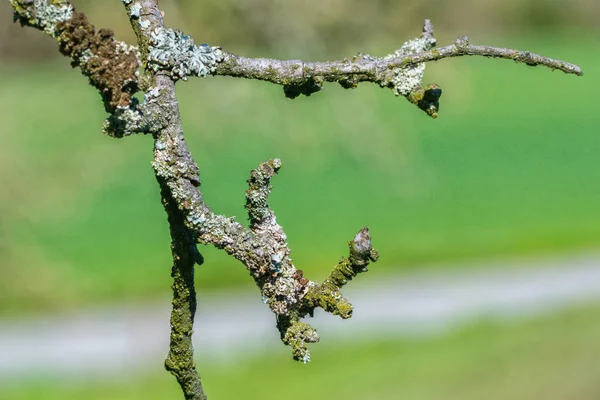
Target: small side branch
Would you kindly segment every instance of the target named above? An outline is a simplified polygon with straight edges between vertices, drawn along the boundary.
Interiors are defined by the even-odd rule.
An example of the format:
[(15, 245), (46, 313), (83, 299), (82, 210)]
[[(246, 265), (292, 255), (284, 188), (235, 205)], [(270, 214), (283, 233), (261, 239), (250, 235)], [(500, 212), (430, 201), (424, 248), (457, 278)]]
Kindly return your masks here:
[(327, 311), (344, 319), (350, 318), (352, 315), (353, 307), (346, 298), (342, 296), (340, 289), (360, 273), (368, 271), (367, 267), (370, 262), (375, 262), (379, 257), (379, 253), (372, 247), (369, 229), (365, 227), (356, 235), (353, 241), (348, 242), (349, 246), (349, 257), (341, 259), (324, 282), (320, 284), (313, 284), (308, 287), (308, 291), (306, 295), (306, 303), (309, 308), (313, 308), (319, 307)]
[(396, 95), (401, 95), (434, 118), (438, 117), (439, 99), (442, 93), (440, 86), (436, 84), (423, 85), (422, 79), (425, 63), (454, 57), (469, 56), (478, 56), (508, 59), (531, 66), (542, 66), (580, 76), (584, 74), (579, 66), (567, 62), (546, 57), (526, 51), (486, 46), (471, 45), (467, 37), (461, 37), (453, 45), (437, 48), (432, 48), (435, 43), (432, 24), (426, 20), (421, 38), (406, 43), (396, 52), (381, 58), (360, 54), (352, 59), (328, 62), (306, 62), (298, 60), (291, 61), (260, 58), (245, 58), (222, 50), (223, 61), (216, 65), (214, 75), (228, 76), (266, 81), (283, 86), (286, 97), (294, 98), (302, 94), (308, 96), (320, 90), (324, 82), (336, 82), (345, 88), (355, 88), (360, 82), (371, 82), (392, 89)]
[(294, 98), (302, 94), (308, 96), (322, 88), (323, 82), (337, 82), (345, 88), (354, 88), (361, 82), (372, 82), (384, 87), (390, 88), (397, 95), (404, 96), (435, 117), (438, 109), (427, 110), (409, 97), (411, 93), (421, 87), (425, 68), (425, 63), (409, 63), (394, 65), (390, 60), (399, 58), (403, 59), (427, 51), (435, 46), (436, 40), (433, 36), (433, 26), (430, 21), (426, 19), (421, 37), (407, 41), (397, 50), (387, 56), (380, 58), (364, 54), (360, 54), (352, 59), (346, 59), (342, 61), (324, 62), (306, 62), (298, 60), (284, 61), (261, 58), (256, 59), (241, 57), (221, 50), (222, 61), (216, 64), (213, 74), (262, 80), (282, 85), (287, 98)]
[(271, 192), (270, 180), (278, 171), (281, 167), (281, 160), (277, 159), (273, 159), (260, 165), (258, 169), (252, 171), (250, 179), (248, 181), (249, 188), (246, 192), (246, 203), (245, 207), (249, 216), (251, 229), (256, 229), (265, 224), (271, 222), (275, 218), (274, 214), (270, 209), (267, 203), (267, 199)]
[(278, 315), (277, 324), (283, 342), (291, 347), (294, 359), (304, 362), (310, 361), (310, 354), (307, 344), (319, 342), (319, 337), (315, 329), (300, 320), (307, 316), (313, 316), (315, 308), (319, 307), (326, 311), (345, 319), (352, 317), (353, 306), (342, 294), (340, 289), (358, 274), (367, 271), (368, 264), (377, 260), (379, 256), (377, 251), (372, 248), (370, 234), (368, 228), (363, 228), (355, 237), (353, 241), (349, 242), (350, 253), (348, 258), (342, 258), (334, 268), (329, 276), (321, 285), (304, 278), (301, 270), (297, 270), (295, 276), (298, 286), (305, 289), (300, 293), (297, 305), (292, 313), (285, 315)]
[(259, 58), (247, 58), (223, 51), (224, 62), (218, 64), (214, 75), (261, 80), (280, 85), (299, 85), (303, 83), (310, 77), (317, 77), (328, 82), (342, 82), (346, 79), (351, 79), (355, 83), (364, 82), (385, 83), (390, 73), (386, 71), (404, 67), (408, 65), (441, 60), (447, 58), (466, 56), (478, 56), (507, 59), (533, 66), (542, 66), (561, 71), (565, 73), (581, 76), (583, 72), (579, 66), (567, 62), (546, 57), (526, 51), (486, 46), (471, 45), (466, 37), (462, 37), (454, 44), (415, 54), (377, 60), (365, 60), (359, 55), (352, 61), (348, 60), (325, 62), (306, 62), (298, 60), (282, 60)]
[(448, 58), (466, 56), (481, 56), (489, 58), (499, 58), (506, 59), (531, 66), (541, 66), (579, 76), (583, 75), (582, 69), (577, 65), (563, 61), (543, 56), (532, 52), (506, 48), (498, 48), (490, 46), (480, 45), (471, 45), (468, 37), (464, 36), (458, 38), (454, 44), (426, 52), (402, 59), (393, 60), (393, 64), (397, 65), (436, 61)]

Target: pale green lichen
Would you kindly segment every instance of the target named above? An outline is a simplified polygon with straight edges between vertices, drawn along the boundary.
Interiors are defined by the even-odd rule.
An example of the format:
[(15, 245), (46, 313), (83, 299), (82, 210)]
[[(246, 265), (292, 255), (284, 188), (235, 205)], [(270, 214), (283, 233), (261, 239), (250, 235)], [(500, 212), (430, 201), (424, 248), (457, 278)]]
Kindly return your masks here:
[(187, 76), (196, 76), (203, 77), (215, 71), (217, 63), (223, 60), (223, 55), (220, 47), (212, 47), (206, 44), (197, 46), (191, 37), (177, 30), (163, 28), (160, 27), (152, 30), (148, 56), (149, 66), (156, 71), (161, 70), (165, 70), (170, 71), (172, 77), (187, 80)]
[[(417, 86), (422, 83), (425, 69), (425, 63), (421, 63), (395, 69), (392, 81), (394, 85), (394, 90), (396, 95), (406, 96)], [(423, 37), (408, 41), (399, 49), (384, 58), (391, 58), (404, 57), (420, 53), (428, 50), (434, 45), (435, 40)]]
[(17, 16), (26, 18), (30, 24), (38, 27), (51, 36), (57, 36), (56, 28), (58, 23), (67, 21), (73, 17), (73, 7), (67, 1), (52, 1), (50, 5), (46, 0), (35, 0), (33, 4), (25, 2), (13, 1), (11, 2), (15, 8), (19, 10)]
[[(425, 68), (425, 62), (418, 64), (409, 64), (394, 68), (393, 71), (394, 75), (391, 80), (392, 89), (396, 95), (408, 96), (416, 87), (422, 84)], [(406, 42), (396, 51), (381, 58), (377, 58), (369, 55), (363, 54), (359, 55), (362, 59), (374, 61), (382, 59), (386, 60), (394, 58), (400, 58), (420, 53), (431, 49), (435, 44), (435, 39), (428, 37), (420, 37)]]
[(145, 123), (145, 121), (136, 101), (126, 107), (120, 106), (116, 107), (114, 113), (107, 118), (103, 125), (103, 132), (109, 136), (114, 137), (122, 137), (129, 136), (133, 134), (146, 132), (148, 128)]

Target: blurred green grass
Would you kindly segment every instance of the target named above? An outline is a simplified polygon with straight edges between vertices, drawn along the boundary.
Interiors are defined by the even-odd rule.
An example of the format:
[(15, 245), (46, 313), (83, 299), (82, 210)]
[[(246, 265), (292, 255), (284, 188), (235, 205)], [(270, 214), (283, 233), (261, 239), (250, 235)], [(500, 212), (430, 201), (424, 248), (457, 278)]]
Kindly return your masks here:
[[(426, 400), (442, 399), (449, 400), (509, 399), (584, 400), (597, 398), (599, 388), (597, 355), (600, 350), (600, 322), (598, 305), (592, 305), (527, 321), (481, 322), (448, 335), (407, 340), (395, 340), (367, 343), (329, 343), (325, 341), (312, 347), (313, 361), (307, 365), (294, 363), (285, 348), (276, 355), (266, 355), (258, 359), (225, 363), (202, 362), (200, 354), (198, 367), (209, 398), (230, 399), (357, 399), (368, 398)], [(0, 389), (0, 397), (15, 400), (40, 399), (106, 399), (121, 400), (179, 398), (180, 392), (174, 379), (165, 372), (160, 373), (158, 363), (155, 371), (143, 376), (124, 375), (115, 381), (81, 381), (69, 382), (34, 380), (9, 384)]]
[[(438, 82), (444, 89), (440, 117), (435, 122), (404, 100), (371, 84), (350, 92), (328, 84), (321, 93), (291, 101), (284, 98), (278, 86), (217, 77), (178, 85), (185, 131), (200, 169), (206, 199), (216, 212), (234, 215), (244, 222), (244, 190), (248, 172), (263, 160), (279, 156), (284, 166), (275, 181), (271, 204), (287, 232), (296, 264), (314, 279), (323, 278), (332, 264), (347, 252), (346, 243), (362, 226), (369, 225), (382, 258), (370, 274), (395, 273), (430, 262), (588, 248), (600, 245), (600, 208), (598, 114), (594, 108), (600, 61), (595, 37), (579, 37), (575, 47), (571, 39), (549, 36), (497, 39), (486, 43), (519, 47), (581, 64), (586, 75), (581, 78), (504, 61), (469, 58), (448, 60), (428, 66), (426, 80)], [(0, 103), (2, 107), (0, 223), (0, 312), (77, 307), (82, 303), (154, 296), (169, 291), (170, 259), (168, 231), (150, 165), (152, 145), (149, 136), (115, 140), (99, 134), (104, 115), (97, 95), (65, 61), (29, 68), (4, 66), (0, 71)], [(233, 285), (252, 286), (241, 265), (212, 249), (205, 249), (206, 264), (197, 270), (199, 290), (211, 290)]]

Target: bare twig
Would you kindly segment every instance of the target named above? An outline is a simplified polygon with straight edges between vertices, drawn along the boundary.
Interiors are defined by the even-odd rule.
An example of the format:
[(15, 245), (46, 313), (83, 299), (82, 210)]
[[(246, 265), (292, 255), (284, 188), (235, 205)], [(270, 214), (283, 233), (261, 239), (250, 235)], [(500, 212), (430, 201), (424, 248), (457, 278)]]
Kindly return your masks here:
[[(454, 57), (469, 56), (478, 56), (508, 59), (531, 66), (543, 66), (570, 74), (583, 75), (582, 70), (576, 65), (525, 51), (503, 48), (471, 45), (467, 37), (460, 37), (454, 44), (439, 48), (422, 47), (412, 51), (403, 51), (404, 47), (414, 48), (414, 41), (407, 42), (402, 48), (387, 56), (379, 58), (361, 54), (351, 60), (324, 62), (306, 62), (298, 60), (281, 60), (261, 58), (246, 58), (222, 50), (223, 61), (217, 64), (213, 73), (217, 75), (260, 80), (282, 85), (286, 96), (293, 99), (301, 94), (309, 95), (320, 90), (323, 82), (337, 82), (345, 88), (354, 88), (361, 82), (370, 82), (392, 89), (396, 95), (401, 95), (433, 117), (437, 117), (441, 89), (438, 84), (422, 85), (422, 71), (418, 80), (410, 80), (414, 76), (409, 71), (425, 63)], [(426, 20), (423, 29), (422, 38), (434, 47), (433, 27), (430, 21)]]
[(582, 70), (576, 65), (546, 57), (530, 52), (511, 49), (471, 45), (466, 38), (462, 37), (454, 44), (411, 55), (391, 58), (365, 61), (362, 57), (358, 56), (354, 61), (306, 62), (298, 60), (281, 60), (261, 58), (247, 58), (223, 51), (224, 58), (223, 62), (218, 64), (214, 75), (235, 77), (262, 80), (281, 85), (300, 85), (310, 77), (314, 78), (318, 77), (327, 82), (343, 82), (347, 79), (352, 78), (354, 82), (372, 82), (385, 85), (386, 81), (389, 77), (389, 71), (409, 65), (463, 56), (479, 56), (508, 59), (532, 66), (543, 66), (570, 74), (583, 75)]

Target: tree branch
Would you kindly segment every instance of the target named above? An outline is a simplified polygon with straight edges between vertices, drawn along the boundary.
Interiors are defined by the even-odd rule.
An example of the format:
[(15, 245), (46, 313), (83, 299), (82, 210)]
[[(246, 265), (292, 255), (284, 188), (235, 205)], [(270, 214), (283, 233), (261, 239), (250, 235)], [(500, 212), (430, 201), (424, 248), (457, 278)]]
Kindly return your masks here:
[[(196, 247), (197, 233), (188, 226), (187, 213), (181, 209), (181, 201), (196, 202), (199, 208), (204, 206), (201, 194), (196, 188), (200, 181), (198, 169), (191, 156), (184, 140), (174, 82), (167, 74), (161, 72), (155, 73), (146, 66), (145, 77), (152, 88), (152, 103), (154, 107), (147, 117), (158, 122), (153, 133), (155, 142), (153, 166), (156, 178), (160, 186), (162, 201), (169, 221), (172, 244), (173, 265), (172, 269), (173, 285), (173, 299), (172, 303), (170, 345), (165, 367), (178, 381), (186, 399), (195, 400), (206, 400), (199, 374), (196, 369), (193, 351), (192, 337), (194, 320), (196, 309), (196, 296), (194, 284), (194, 265), (203, 263), (203, 259)], [(163, 27), (163, 19), (156, 0), (146, 0), (126, 5), (131, 17), (131, 23), (136, 33), (142, 54), (147, 53), (147, 45), (151, 30)], [(140, 27), (133, 9), (139, 5), (138, 12), (150, 22), (146, 28)]]
[(169, 353), (165, 362), (165, 368), (175, 376), (182, 389), (186, 399), (206, 399), (199, 375), (196, 369), (193, 353), (192, 339), (194, 319), (196, 308), (196, 295), (194, 283), (194, 264), (200, 265), (203, 261), (202, 257), (196, 248), (196, 241), (194, 235), (185, 225), (183, 218), (165, 185), (161, 185), (161, 194), (164, 206), (168, 216), (172, 241), (171, 248), (174, 262), (171, 275), (173, 279), (172, 289), (173, 293), (172, 308), (170, 323), (171, 327)]
[(262, 163), (258, 169), (252, 171), (250, 179), (248, 181), (249, 188), (246, 192), (246, 203), (245, 207), (248, 213), (250, 221), (250, 226), (252, 230), (257, 230), (262, 228), (267, 224), (272, 224), (275, 220), (275, 215), (270, 209), (267, 203), (268, 196), (270, 195), (272, 188), (269, 184), (271, 179), (278, 171), (281, 167), (281, 160), (275, 159), (266, 163)]
[[(340, 289), (360, 273), (368, 271), (367, 267), (370, 262), (375, 262), (379, 258), (379, 254), (376, 250), (372, 248), (369, 229), (365, 227), (356, 235), (353, 241), (348, 242), (349, 248), (349, 257), (341, 259), (339, 263), (334, 267), (331, 273), (328, 277), (322, 284), (309, 286), (306, 296), (306, 304), (313, 309), (319, 307), (335, 315), (339, 315), (341, 318), (346, 319), (352, 317), (352, 305), (340, 294)], [(312, 314), (312, 309), (308, 312)]]
[[(60, 49), (100, 92), (108, 118), (103, 129), (111, 136), (121, 137), (136, 133), (152, 134), (154, 141), (153, 167), (170, 227), (173, 262), (172, 271), (173, 308), (171, 318), (170, 346), (165, 366), (177, 379), (187, 399), (206, 399), (193, 357), (192, 334), (196, 304), (194, 281), (194, 264), (202, 264), (203, 259), (196, 247), (197, 243), (214, 246), (225, 251), (243, 263), (259, 288), (264, 301), (274, 313), (282, 341), (291, 347), (295, 359), (305, 362), (311, 360), (307, 344), (319, 341), (316, 330), (300, 320), (319, 307), (344, 319), (352, 316), (352, 305), (341, 293), (341, 288), (358, 274), (367, 271), (368, 264), (377, 260), (379, 254), (372, 248), (369, 230), (364, 227), (349, 244), (349, 257), (341, 259), (324, 282), (319, 284), (306, 279), (292, 261), (286, 235), (267, 202), (272, 188), (269, 183), (282, 166), (279, 159), (268, 160), (251, 172), (246, 193), (246, 208), (250, 222), (249, 228), (226, 216), (215, 214), (205, 203), (201, 192), (199, 171), (185, 142), (175, 90), (175, 81), (192, 76), (220, 75), (262, 80), (282, 85), (286, 96), (293, 98), (301, 94), (309, 95), (321, 89), (323, 81), (337, 82), (346, 88), (354, 88), (361, 82), (373, 82), (392, 89), (395, 94), (403, 96), (433, 117), (437, 116), (441, 89), (437, 84), (422, 85), (425, 63), (446, 58), (470, 55), (510, 59), (529, 65), (539, 65), (582, 76), (582, 70), (575, 65), (523, 51), (471, 45), (465, 36), (452, 45), (436, 49), (432, 23), (426, 19), (421, 37), (406, 42), (395, 52), (380, 58), (361, 54), (351, 60), (328, 62), (311, 62), (245, 58), (223, 51), (219, 46), (195, 45), (192, 38), (172, 29), (165, 28), (157, 0), (123, 0), (138, 41), (137, 48), (115, 40), (110, 30), (95, 30), (83, 13), (77, 12), (67, 0), (11, 0), (16, 20), (43, 31), (57, 39)], [(146, 94), (141, 105), (132, 95), (141, 90)]]
[(281, 60), (262, 58), (246, 58), (223, 50), (219, 47), (212, 47), (205, 45), (196, 46), (191, 39), (180, 32), (171, 30), (155, 32), (154, 45), (159, 47), (158, 51), (150, 54), (149, 61), (158, 69), (168, 70), (175, 79), (185, 79), (189, 76), (204, 76), (208, 74), (260, 80), (282, 85), (286, 96), (292, 99), (302, 94), (308, 96), (320, 90), (324, 82), (336, 82), (345, 88), (355, 88), (360, 82), (371, 82), (391, 89), (397, 96), (402, 95), (433, 118), (437, 117), (442, 90), (437, 84), (423, 85), (423, 76), (426, 62), (438, 61), (442, 59), (469, 55), (508, 59), (531, 66), (543, 66), (576, 75), (583, 75), (581, 69), (576, 65), (546, 57), (526, 51), (510, 49), (471, 45), (467, 37), (459, 37), (454, 44), (435, 49), (436, 40), (433, 35), (433, 25), (426, 19), (421, 37), (407, 41), (397, 50), (383, 57), (375, 57), (365, 54), (341, 61), (321, 62), (307, 62), (299, 60)]
[(416, 64), (463, 56), (478, 56), (509, 59), (519, 63), (523, 63), (532, 66), (543, 66), (570, 74), (583, 75), (582, 70), (576, 65), (525, 51), (503, 48), (471, 45), (466, 37), (458, 38), (454, 44), (410, 55), (378, 59), (365, 58), (362, 54), (351, 60), (324, 62), (306, 62), (298, 60), (281, 60), (261, 58), (247, 58), (223, 51), (223, 61), (217, 65), (214, 75), (261, 80), (281, 85), (301, 85), (309, 78), (321, 78), (322, 81), (342, 83), (346, 87), (346, 81), (350, 80), (355, 83), (364, 82), (371, 82), (386, 86), (389, 79), (390, 70)]

